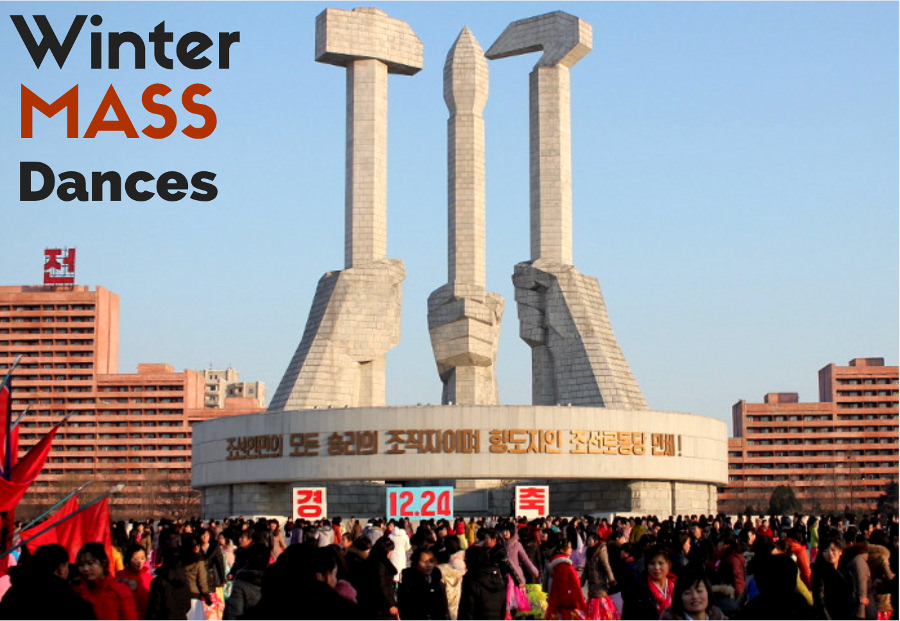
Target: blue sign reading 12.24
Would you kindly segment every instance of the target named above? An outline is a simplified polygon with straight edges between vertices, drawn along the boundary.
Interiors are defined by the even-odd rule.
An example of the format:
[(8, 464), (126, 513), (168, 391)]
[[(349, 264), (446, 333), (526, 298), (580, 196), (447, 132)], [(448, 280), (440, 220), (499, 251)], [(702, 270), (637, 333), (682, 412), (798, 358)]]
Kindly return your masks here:
[(418, 518), (422, 519), (435, 518), (453, 519), (453, 487), (402, 487), (400, 488), (388, 488), (386, 492), (386, 511), (388, 519), (407, 518)]

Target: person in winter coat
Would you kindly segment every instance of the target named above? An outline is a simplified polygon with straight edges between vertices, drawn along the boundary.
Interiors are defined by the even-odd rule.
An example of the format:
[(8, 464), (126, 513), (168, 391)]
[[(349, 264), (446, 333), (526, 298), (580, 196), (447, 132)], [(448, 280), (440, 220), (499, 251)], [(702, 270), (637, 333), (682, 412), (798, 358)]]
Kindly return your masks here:
[(225, 572), (222, 577), (223, 581), (227, 581), (227, 578), (235, 561), (235, 553), (236, 547), (229, 537), (221, 532), (216, 538), (217, 544), (219, 549), (222, 554), (223, 558)]
[(134, 596), (129, 587), (116, 581), (109, 573), (109, 559), (102, 543), (92, 543), (84, 544), (77, 556), (77, 566), (82, 582), (74, 588), (75, 593), (91, 604), (98, 620), (130, 620), (138, 618)]
[(754, 577), (760, 593), (747, 603), (736, 618), (752, 620), (797, 619), (817, 619), (815, 610), (797, 590), (799, 579), (799, 571), (793, 559), (788, 554), (772, 554), (755, 559)]
[(454, 557), (458, 554), (463, 554), (459, 551), (460, 545), (458, 536), (450, 535), (439, 542), (436, 552), (437, 567), (441, 572), (441, 579), (444, 585), (447, 598), (450, 619), (454, 620), (458, 619), (458, 611), (461, 594), (463, 577), (465, 573), (465, 561)]
[(318, 527), (315, 531), (315, 539), (319, 548), (323, 548), (335, 543), (334, 529), (328, 519), (322, 519)]
[(221, 617), (225, 604), (225, 597), (224, 588), (226, 584), (226, 578), (225, 559), (214, 532), (206, 528), (202, 528), (198, 530), (199, 546), (199, 553), (205, 564), (210, 598), (213, 605), (211, 612), (217, 618)]
[(691, 536), (686, 532), (680, 532), (677, 537), (677, 546), (674, 554), (672, 558), (673, 572), (677, 575), (679, 571), (687, 567), (690, 563), (691, 543)]
[(199, 541), (191, 535), (185, 535), (183, 539), (183, 554), (185, 575), (187, 584), (190, 590), (192, 601), (192, 608), (188, 615), (189, 619), (205, 619), (204, 604), (208, 606), (212, 604), (205, 560), (201, 554)]
[(535, 574), (530, 576), (526, 575), (525, 578), (526, 583), (533, 584), (539, 583), (543, 575), (545, 562), (544, 554), (541, 549), (541, 535), (539, 530), (529, 527), (525, 527), (518, 530), (520, 542), (529, 558), (532, 564), (537, 570)]
[(670, 573), (671, 563), (669, 552), (665, 546), (653, 545), (647, 551), (644, 556), (644, 569), (634, 581), (623, 593), (623, 602), (622, 619), (658, 619), (663, 610), (671, 606), (674, 590), (675, 576)]
[(247, 557), (247, 565), (235, 575), (231, 595), (228, 599), (224, 610), (223, 619), (240, 619), (251, 608), (259, 603), (262, 595), (262, 581), (265, 570), (269, 563), (270, 552), (265, 544), (255, 544), (250, 547)]
[(144, 548), (138, 544), (132, 544), (126, 551), (124, 557), (124, 568), (116, 573), (115, 579), (130, 588), (134, 596), (138, 618), (142, 619), (145, 617), (149, 595), (150, 584), (153, 576), (149, 566)]
[(891, 601), (891, 584), (895, 577), (890, 565), (890, 550), (884, 546), (875, 544), (870, 540), (868, 546), (868, 563), (870, 571), (872, 590), (870, 598), (874, 598), (876, 605), (876, 611), (877, 619), (890, 619), (893, 608)]
[(335, 589), (338, 582), (337, 574), (338, 570), (334, 550), (329, 548), (318, 548), (311, 552), (308, 566), (304, 568), (299, 577), (296, 593), (293, 598), (292, 616), (282, 616), (277, 618), (290, 619), (357, 619), (364, 618), (358, 605), (340, 595)]
[(502, 620), (506, 617), (507, 584), (498, 566), (492, 562), (490, 551), (486, 547), (475, 545), (468, 548), (465, 555), (467, 570), (462, 582), (462, 586), (458, 611), (458, 619), (463, 620), (477, 619), (484, 620)]
[(465, 527), (465, 535), (467, 543), (470, 546), (475, 544), (477, 531), (479, 527), (476, 522), (474, 517), (471, 517), (469, 521)]
[(363, 532), (363, 536), (367, 537), (373, 545), (385, 534), (381, 520), (376, 519), (367, 524), (367, 525)]
[(716, 584), (725, 584), (734, 588), (734, 600), (738, 599), (745, 589), (745, 559), (741, 545), (733, 531), (728, 530), (723, 532), (717, 545), (716, 554)]
[(276, 519), (270, 519), (268, 522), (268, 532), (271, 539), (271, 555), (273, 560), (277, 560), (278, 556), (286, 549), (287, 545), (284, 534), (281, 529), (279, 521)]
[(0, 601), (0, 619), (97, 619), (93, 607), (89, 602), (75, 593), (67, 581), (69, 573), (69, 556), (67, 550), (60, 544), (49, 544), (38, 547), (28, 564), (10, 567), (11, 586)]
[(401, 520), (393, 525), (390, 529), (389, 537), (395, 546), (389, 555), (390, 560), (393, 564), (397, 571), (394, 578), (395, 582), (401, 580), (401, 572), (409, 566), (409, 558), (411, 551), (411, 547), (409, 535), (406, 529), (406, 525), (405, 520)]
[(442, 579), (441, 571), (436, 567), (437, 562), (434, 554), (430, 549), (418, 548), (413, 551), (410, 561), (410, 568), (404, 569), (397, 594), (400, 619), (432, 620), (436, 619), (449, 620), (450, 616), (446, 591)]
[(506, 550), (508, 561), (515, 575), (514, 582), (518, 585), (522, 585), (526, 583), (526, 575), (531, 576), (538, 576), (539, 572), (537, 568), (526, 553), (513, 526), (506, 526), (498, 529)]
[(567, 538), (562, 538), (556, 554), (551, 557), (549, 565), (551, 576), (550, 588), (548, 595), (548, 605), (545, 617), (549, 619), (560, 619), (564, 620), (585, 618), (587, 607), (578, 574), (571, 560), (573, 549), (572, 542)]
[(246, 565), (246, 555), (249, 548), (254, 542), (253, 534), (248, 530), (242, 530), (237, 538), (237, 545), (234, 551), (234, 560), (226, 578), (227, 582), (233, 580), (234, 574)]
[(396, 619), (398, 612), (394, 583), (394, 575), (398, 572), (388, 556), (394, 549), (393, 541), (387, 536), (383, 536), (374, 545), (365, 564), (365, 576), (356, 596), (365, 618), (380, 619)]
[(871, 587), (871, 574), (868, 564), (868, 544), (864, 541), (849, 546), (843, 550), (839, 564), (839, 569), (850, 583), (853, 607), (851, 610), (852, 618), (859, 619), (875, 619), (877, 615), (875, 603)]
[(588, 547), (586, 553), (582, 580), (588, 587), (588, 619), (615, 619), (618, 614), (615, 604), (610, 596), (610, 588), (617, 583), (609, 560), (607, 544), (596, 534), (590, 534), (588, 538)]
[(364, 536), (359, 536), (350, 547), (346, 549), (344, 556), (347, 572), (347, 579), (354, 588), (358, 594), (363, 587), (363, 583), (366, 578), (366, 562), (371, 552), (372, 544), (368, 538)]
[(181, 536), (173, 531), (164, 531), (160, 536), (159, 554), (162, 560), (160, 567), (156, 571), (150, 586), (150, 590), (145, 618), (149, 620), (185, 619), (191, 608), (191, 594), (187, 582), (182, 562)]
[(672, 598), (672, 605), (664, 610), (659, 618), (663, 620), (724, 620), (728, 618), (723, 612), (712, 603), (712, 586), (705, 573), (694, 570), (683, 572), (676, 581)]
[(138, 522), (133, 527), (129, 535), (129, 546), (136, 544), (141, 546), (144, 550), (147, 557), (149, 559), (152, 548), (152, 534), (147, 529), (143, 522)]
[(802, 540), (802, 536), (795, 527), (787, 530), (785, 540), (787, 547), (789, 553), (795, 557), (798, 566), (800, 578), (807, 588), (811, 587), (811, 570), (809, 557), (807, 547)]
[(490, 528), (484, 530), (484, 547), (488, 549), (492, 563), (498, 567), (503, 575), (505, 581), (508, 576), (513, 582), (514, 586), (518, 586), (525, 583), (514, 570), (509, 560), (505, 545), (503, 545), (498, 530)]
[(852, 594), (850, 585), (846, 578), (838, 569), (842, 551), (840, 539), (834, 536), (827, 535), (820, 540), (816, 559), (812, 567), (812, 590), (814, 605), (818, 614), (825, 619), (848, 619), (852, 617)]
[(206, 565), (207, 580), (208, 586), (211, 592), (224, 585), (226, 576), (225, 569), (225, 562), (223, 552), (219, 546), (218, 542), (209, 529), (202, 528), (198, 532), (200, 544), (200, 550)]

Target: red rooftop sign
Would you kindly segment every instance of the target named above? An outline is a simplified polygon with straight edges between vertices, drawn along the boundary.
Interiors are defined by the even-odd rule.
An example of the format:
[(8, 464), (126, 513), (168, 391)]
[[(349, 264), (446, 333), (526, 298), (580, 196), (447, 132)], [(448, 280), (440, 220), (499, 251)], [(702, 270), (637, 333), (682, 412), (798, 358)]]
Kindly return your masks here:
[(45, 285), (54, 284), (74, 284), (75, 280), (75, 268), (76, 248), (55, 248), (53, 249), (45, 249), (44, 254), (45, 255), (43, 272), (44, 274), (43, 281)]

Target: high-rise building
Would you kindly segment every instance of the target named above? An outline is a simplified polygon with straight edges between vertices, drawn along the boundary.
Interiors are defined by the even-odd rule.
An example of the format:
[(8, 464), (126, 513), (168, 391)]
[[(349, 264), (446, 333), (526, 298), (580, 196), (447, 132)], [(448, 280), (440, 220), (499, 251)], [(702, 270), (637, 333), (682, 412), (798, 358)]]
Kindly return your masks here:
[(114, 517), (138, 517), (186, 512), (194, 506), (198, 495), (190, 487), (192, 423), (225, 415), (262, 411), (258, 402), (236, 398), (208, 408), (204, 403), (205, 385), (203, 372), (188, 370), (177, 372), (168, 364), (139, 364), (136, 373), (118, 373), (119, 297), (101, 286), (94, 289), (77, 285), (52, 285), (48, 286), (0, 287), (0, 374), (5, 374), (17, 356), (22, 358), (13, 374), (12, 393), (14, 418), (27, 410), (19, 424), (20, 454), (24, 453), (65, 416), (72, 414), (56, 436), (46, 466), (17, 509), (18, 517), (34, 516), (80, 484), (93, 480), (92, 489), (104, 489), (121, 482), (126, 487), (110, 500)]
[(719, 491), (719, 510), (727, 512), (742, 512), (748, 505), (765, 510), (772, 492), (777, 486), (790, 485), (806, 510), (874, 509), (879, 497), (898, 481), (898, 366), (885, 366), (883, 358), (856, 358), (846, 366), (828, 365), (819, 371), (819, 402), (799, 403), (798, 393), (768, 393), (762, 403), (748, 403), (742, 400), (732, 406), (734, 437), (729, 439), (729, 484)]
[(249, 407), (265, 408), (266, 402), (266, 394), (264, 382), (239, 382), (239, 371), (229, 367), (225, 369), (206, 369), (202, 371), (205, 383), (205, 397), (204, 402), (206, 407), (226, 408), (235, 403), (234, 399), (250, 400), (246, 403), (256, 404)]

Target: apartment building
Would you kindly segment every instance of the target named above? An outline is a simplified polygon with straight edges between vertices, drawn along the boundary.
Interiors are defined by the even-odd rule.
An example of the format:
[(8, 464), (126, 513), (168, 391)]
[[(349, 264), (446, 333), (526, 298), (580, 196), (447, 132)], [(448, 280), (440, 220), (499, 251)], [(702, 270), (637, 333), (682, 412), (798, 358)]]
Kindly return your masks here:
[(19, 518), (34, 516), (80, 484), (93, 481), (86, 492), (100, 492), (120, 482), (126, 487), (110, 499), (114, 518), (185, 514), (195, 507), (198, 496), (190, 487), (191, 429), (194, 422), (226, 415), (262, 411), (257, 402), (244, 399), (225, 400), (211, 408), (205, 404), (205, 380), (202, 372), (187, 370), (176, 372), (169, 364), (139, 364), (136, 373), (118, 373), (119, 297), (105, 288), (76, 285), (49, 285), (0, 288), (0, 372), (5, 374), (17, 356), (22, 358), (13, 374), (12, 393), (14, 418), (27, 410), (19, 425), (21, 455), (59, 421), (71, 414), (57, 435), (44, 470), (16, 510)]
[(898, 366), (885, 366), (883, 358), (856, 358), (846, 366), (830, 364), (819, 371), (819, 402), (800, 403), (797, 393), (768, 393), (762, 403), (737, 402), (732, 408), (734, 437), (729, 439), (729, 485), (719, 491), (719, 510), (732, 513), (743, 511), (748, 505), (765, 509), (772, 491), (779, 485), (791, 485), (806, 510), (840, 511), (848, 506), (856, 510), (871, 510), (890, 485), (897, 487), (898, 477)]

